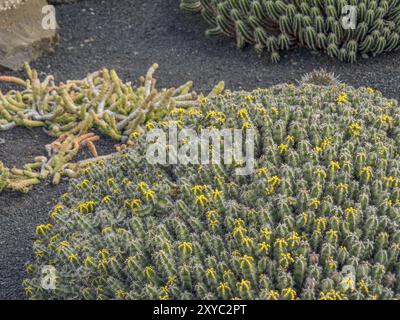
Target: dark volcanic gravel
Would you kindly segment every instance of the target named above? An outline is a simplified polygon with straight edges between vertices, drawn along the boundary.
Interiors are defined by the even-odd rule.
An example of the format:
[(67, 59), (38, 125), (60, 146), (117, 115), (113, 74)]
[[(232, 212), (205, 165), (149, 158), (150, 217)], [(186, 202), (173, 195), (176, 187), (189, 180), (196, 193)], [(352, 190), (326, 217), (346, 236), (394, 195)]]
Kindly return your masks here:
[[(392, 53), (360, 61), (354, 65), (342, 64), (323, 55), (303, 50), (296, 50), (286, 53), (279, 64), (271, 64), (265, 57), (259, 58), (251, 47), (239, 52), (230, 39), (221, 38), (209, 40), (203, 35), (207, 26), (200, 16), (183, 13), (179, 9), (179, 0), (87, 0), (57, 8), (61, 40), (55, 55), (42, 58), (31, 65), (43, 73), (51, 73), (60, 81), (82, 78), (88, 73), (104, 67), (115, 68), (124, 80), (134, 80), (144, 73), (154, 61), (161, 65), (156, 77), (160, 79), (158, 86), (177, 86), (189, 80), (193, 80), (198, 91), (207, 91), (220, 80), (224, 80), (229, 89), (252, 89), (285, 82), (293, 82), (307, 72), (323, 67), (339, 76), (341, 80), (355, 86), (371, 86), (381, 91), (388, 97), (400, 99), (399, 85), (400, 53)], [(24, 277), (24, 264), (33, 257), (32, 244), (36, 225), (47, 221), (49, 209), (56, 204), (58, 196), (66, 191), (66, 182), (57, 187), (47, 184), (35, 187), (29, 194), (0, 193), (0, 299), (25, 299), (21, 284)], [(39, 130), (28, 131), (22, 128), (0, 133), (0, 159), (7, 165), (22, 165), (35, 156), (43, 154), (43, 146), (52, 140)], [(104, 141), (99, 148), (104, 152), (111, 150), (111, 143)], [(4, 92), (6, 87), (0, 83), (0, 87)], [(23, 76), (22, 72), (13, 74)]]

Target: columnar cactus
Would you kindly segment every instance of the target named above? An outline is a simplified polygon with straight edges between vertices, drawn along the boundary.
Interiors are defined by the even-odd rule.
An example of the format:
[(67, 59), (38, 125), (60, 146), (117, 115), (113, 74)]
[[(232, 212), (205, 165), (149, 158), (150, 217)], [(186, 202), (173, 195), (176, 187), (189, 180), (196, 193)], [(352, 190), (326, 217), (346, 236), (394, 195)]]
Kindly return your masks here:
[[(30, 276), (23, 282), (27, 295), (33, 299), (324, 299), (400, 299), (400, 129), (400, 108), (396, 101), (387, 99), (371, 88), (356, 89), (343, 84), (316, 86), (305, 82), (298, 86), (285, 84), (249, 92), (230, 92), (202, 101), (202, 105), (176, 109), (164, 119), (145, 128), (163, 128), (173, 123), (199, 130), (203, 128), (255, 129), (255, 171), (249, 176), (237, 176), (234, 169), (241, 164), (183, 165), (167, 165), (149, 164), (146, 160), (146, 133), (139, 137), (136, 148), (109, 161), (100, 161), (87, 167), (83, 176), (73, 181), (69, 190), (51, 212), (50, 224), (37, 226), (38, 237), (34, 245), (36, 260), (26, 266)], [(43, 290), (41, 272), (45, 265), (55, 266), (54, 290)]]
[[(247, 43), (255, 45), (255, 49), (259, 52), (266, 50), (270, 53), (272, 61), (277, 62), (280, 56), (278, 52), (298, 46), (316, 50), (322, 50), (332, 57), (337, 58), (342, 61), (354, 62), (359, 54), (377, 54), (387, 51), (397, 50), (399, 46), (400, 20), (400, 0), (316, 0), (294, 1), (272, 0), (181, 0), (181, 8), (193, 12), (200, 12), (211, 27), (207, 32), (208, 36), (219, 35), (225, 35), (236, 39), (237, 46), (241, 48)], [(355, 28), (349, 28), (342, 23), (348, 5), (355, 7), (357, 11)]]

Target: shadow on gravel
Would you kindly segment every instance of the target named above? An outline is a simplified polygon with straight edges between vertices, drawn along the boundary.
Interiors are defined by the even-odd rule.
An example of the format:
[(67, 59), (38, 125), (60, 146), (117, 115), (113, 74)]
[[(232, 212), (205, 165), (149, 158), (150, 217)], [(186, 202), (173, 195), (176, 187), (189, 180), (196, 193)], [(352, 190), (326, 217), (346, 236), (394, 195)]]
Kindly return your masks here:
[[(265, 87), (284, 82), (293, 82), (307, 72), (323, 67), (339, 76), (341, 80), (355, 86), (371, 86), (383, 92), (387, 97), (399, 99), (400, 53), (383, 54), (378, 57), (360, 61), (353, 65), (340, 63), (324, 55), (304, 50), (295, 50), (284, 54), (280, 63), (272, 65), (264, 54), (260, 59), (251, 47), (238, 51), (233, 41), (225, 38), (207, 39), (204, 34), (207, 25), (199, 15), (195, 16), (179, 11), (179, 0), (83, 0), (73, 4), (60, 6), (57, 10), (61, 40), (55, 55), (41, 58), (31, 65), (43, 74), (54, 74), (57, 81), (83, 78), (88, 73), (104, 67), (115, 68), (124, 80), (133, 81), (146, 72), (151, 63), (158, 62), (161, 68), (155, 73), (161, 87), (176, 86), (193, 79), (197, 91), (209, 91), (219, 80), (224, 80), (230, 90)], [(32, 244), (36, 225), (47, 221), (49, 211), (66, 188), (66, 183), (55, 187), (47, 184), (36, 187), (27, 195), (4, 193), (0, 195), (0, 299), (24, 299), (21, 283), (24, 277), (24, 263), (32, 258)], [(33, 156), (42, 154), (43, 145), (52, 140), (41, 133), (19, 130), (0, 133), (0, 138), (6, 137), (13, 144), (3, 148), (0, 144), (0, 158), (8, 165), (23, 164)], [(5, 91), (6, 87), (0, 83), (0, 89)], [(23, 72), (13, 74), (24, 77)]]

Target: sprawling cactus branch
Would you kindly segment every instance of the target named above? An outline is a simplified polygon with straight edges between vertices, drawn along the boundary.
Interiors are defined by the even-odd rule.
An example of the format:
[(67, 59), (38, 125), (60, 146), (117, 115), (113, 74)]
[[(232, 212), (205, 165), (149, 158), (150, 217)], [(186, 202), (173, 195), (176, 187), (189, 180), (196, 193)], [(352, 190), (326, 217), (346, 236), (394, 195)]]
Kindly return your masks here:
[[(140, 77), (140, 87), (134, 87), (129, 83), (125, 83), (119, 78), (114, 70), (105, 69), (89, 74), (84, 80), (74, 80), (56, 85), (53, 76), (47, 76), (44, 80), (39, 79), (37, 71), (31, 69), (28, 65), (24, 65), (29, 79), (25, 80), (14, 77), (0, 76), (0, 82), (7, 82), (24, 87), (21, 91), (12, 90), (5, 94), (0, 91), (0, 131), (9, 130), (20, 125), (27, 128), (42, 127), (48, 134), (57, 138), (54, 142), (46, 146), (47, 155), (35, 158), (34, 162), (27, 164), (21, 169), (7, 169), (0, 161), (0, 191), (9, 190), (28, 191), (29, 187), (51, 176), (56, 185), (63, 176), (75, 177), (79, 173), (80, 163), (72, 163), (79, 150), (87, 147), (95, 159), (97, 155), (95, 142), (101, 138), (92, 131), (95, 130), (127, 146), (133, 145), (135, 138), (143, 132), (142, 125), (151, 120), (157, 120), (161, 119), (172, 110), (178, 107), (186, 107), (197, 104), (203, 96), (191, 91), (192, 82), (188, 82), (177, 88), (163, 89), (159, 91), (155, 88), (156, 80), (152, 77), (159, 65), (155, 64), (148, 71), (146, 77)], [(223, 90), (223, 82), (215, 90)]]
[[(241, 48), (247, 43), (255, 45), (255, 49), (259, 52), (266, 50), (270, 53), (272, 61), (277, 62), (280, 57), (279, 52), (297, 46), (304, 47), (314, 50), (322, 50), (332, 57), (337, 58), (342, 61), (354, 62), (359, 54), (377, 54), (387, 51), (397, 50), (399, 46), (400, 22), (400, 1), (396, 0), (292, 0), (288, 1), (280, 0), (181, 0), (181, 8), (193, 12), (200, 12), (208, 23), (213, 27), (206, 31), (208, 35), (224, 35), (236, 38), (237, 46)], [(346, 5), (357, 7), (357, 17), (355, 29), (348, 28), (342, 24)]]

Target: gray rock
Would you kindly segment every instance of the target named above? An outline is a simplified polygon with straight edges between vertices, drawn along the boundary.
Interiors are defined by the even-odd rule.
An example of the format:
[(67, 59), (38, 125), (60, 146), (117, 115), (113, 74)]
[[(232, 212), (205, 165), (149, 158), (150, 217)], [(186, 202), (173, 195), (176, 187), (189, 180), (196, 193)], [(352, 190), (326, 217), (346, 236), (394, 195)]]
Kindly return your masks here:
[(0, 65), (13, 70), (18, 70), (26, 62), (30, 62), (45, 53), (52, 52), (58, 39), (56, 30), (43, 28), (42, 22), (46, 15), (42, 13), (42, 9), (48, 4), (46, 0), (0, 0)]

